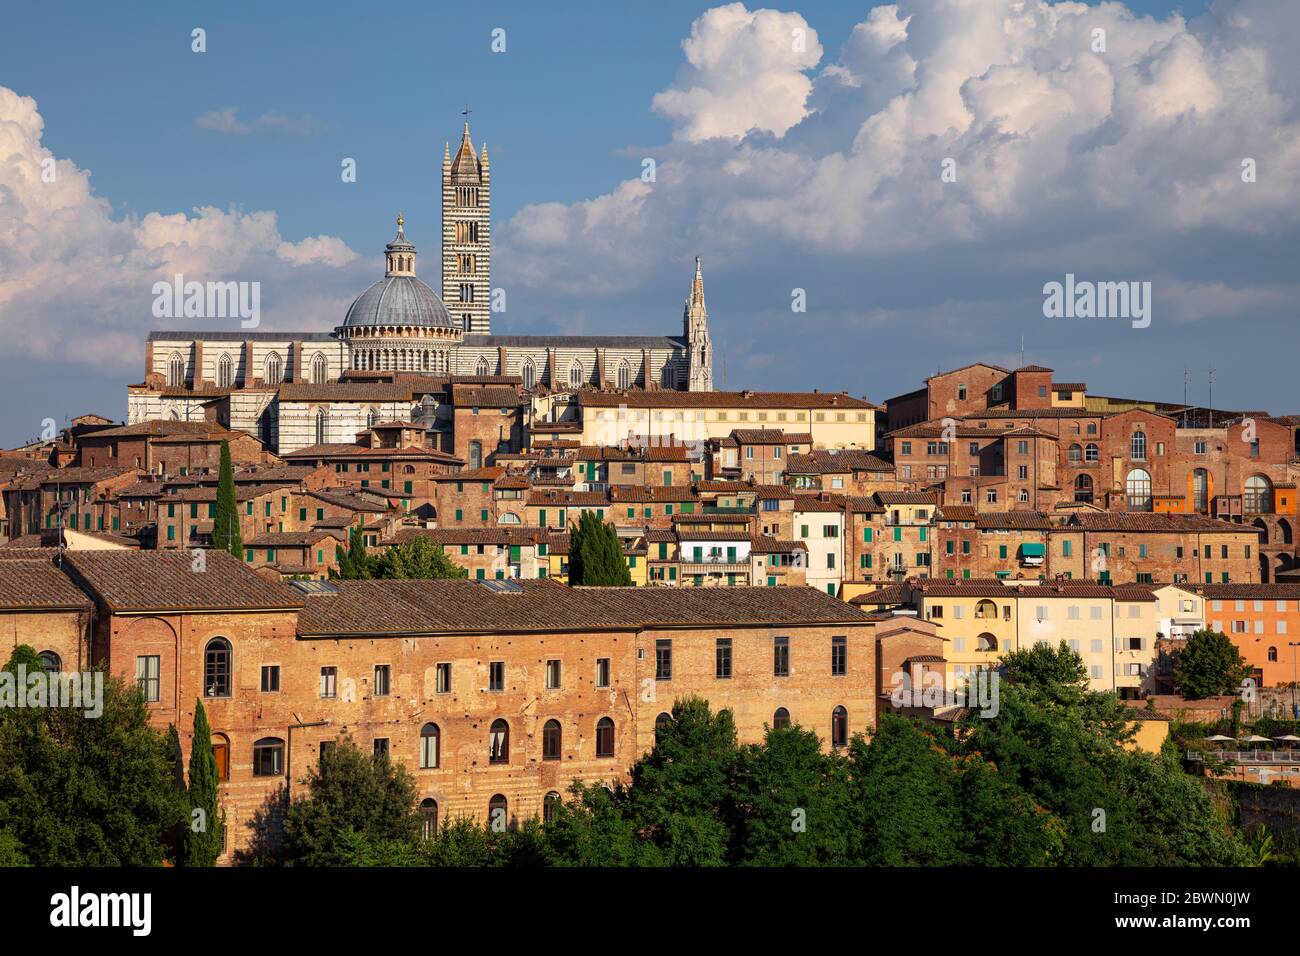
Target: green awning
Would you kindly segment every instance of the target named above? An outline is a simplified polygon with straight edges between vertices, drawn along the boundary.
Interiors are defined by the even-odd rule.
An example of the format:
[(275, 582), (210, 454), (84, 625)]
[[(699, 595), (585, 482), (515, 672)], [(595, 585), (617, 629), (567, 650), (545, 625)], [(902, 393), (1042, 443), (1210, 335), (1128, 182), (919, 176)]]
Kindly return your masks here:
[(1041, 557), (1045, 556), (1045, 546), (1040, 543), (1024, 543), (1020, 545), (1020, 553), (1025, 556), (1034, 556)]

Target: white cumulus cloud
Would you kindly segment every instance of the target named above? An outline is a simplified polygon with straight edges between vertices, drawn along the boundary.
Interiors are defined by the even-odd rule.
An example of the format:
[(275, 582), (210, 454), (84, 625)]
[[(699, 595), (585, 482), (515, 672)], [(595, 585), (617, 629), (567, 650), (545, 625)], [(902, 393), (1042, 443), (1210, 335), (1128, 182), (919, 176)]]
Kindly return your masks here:
[(321, 235), (293, 241), (281, 236), (275, 212), (224, 210), (208, 206), (172, 213), (150, 212), (140, 217), (114, 217), (109, 202), (93, 192), (90, 173), (67, 158), (57, 158), (42, 142), (44, 123), (35, 100), (0, 86), (0, 304), (0, 332), (12, 354), (115, 367), (140, 365), (145, 335), (158, 324), (151, 311), (153, 283), (181, 274), (196, 281), (257, 281), (261, 283), (264, 327), (318, 326), (322, 315), (334, 317), (346, 306), (347, 298), (327, 291), (328, 280), (359, 257), (339, 238)]

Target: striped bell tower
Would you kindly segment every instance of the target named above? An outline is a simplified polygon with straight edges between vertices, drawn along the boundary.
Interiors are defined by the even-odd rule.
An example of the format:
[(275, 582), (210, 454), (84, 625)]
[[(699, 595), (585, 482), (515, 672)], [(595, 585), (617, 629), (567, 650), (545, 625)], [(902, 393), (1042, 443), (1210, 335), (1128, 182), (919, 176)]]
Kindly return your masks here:
[(490, 284), (490, 171), (486, 143), (482, 148), (481, 156), (476, 156), (466, 119), (461, 140), (454, 157), (445, 143), (442, 170), (442, 213), (443, 303), (466, 334), (491, 334)]

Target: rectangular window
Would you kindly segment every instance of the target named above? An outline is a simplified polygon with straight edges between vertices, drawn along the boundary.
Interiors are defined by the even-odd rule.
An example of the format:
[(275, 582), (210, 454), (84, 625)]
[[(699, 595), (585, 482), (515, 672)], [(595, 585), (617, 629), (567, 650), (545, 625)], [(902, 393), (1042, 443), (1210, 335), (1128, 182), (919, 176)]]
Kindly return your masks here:
[(505, 687), (505, 661), (493, 661), (489, 663), (489, 690), (496, 692), (504, 691)]
[(716, 640), (715, 653), (715, 678), (720, 679), (730, 679), (732, 675), (732, 640), (728, 638), (720, 638)]
[(843, 636), (834, 636), (832, 640), (831, 669), (832, 676), (844, 676), (847, 672), (847, 638)]
[(337, 697), (337, 668), (331, 666), (320, 668), (320, 679), (319, 696), (322, 698), (333, 699)]
[(774, 638), (773, 655), (773, 670), (774, 676), (781, 677), (789, 676), (789, 637), (779, 636)]
[(151, 702), (158, 702), (160, 698), (160, 656), (137, 656), (137, 683), (146, 701)]
[(391, 672), (390, 665), (385, 664), (383, 665), (375, 665), (374, 669), (373, 684), (373, 695), (377, 697), (382, 696), (387, 696), (390, 694)]
[(667, 681), (672, 680), (672, 639), (657, 639), (655, 648), (656, 680)]
[(373, 742), (373, 754), (376, 759), (383, 757), (384, 758), (388, 757), (390, 752), (390, 738), (375, 738)]
[(546, 688), (550, 690), (560, 689), (562, 686), (562, 667), (560, 659), (548, 659), (546, 665)]
[(271, 693), (280, 691), (280, 665), (263, 665), (261, 668), (261, 691), (265, 693)]
[(611, 658), (599, 658), (596, 662), (596, 688), (608, 688), (610, 685), (611, 673)]
[(452, 680), (452, 671), (450, 662), (445, 662), (436, 664), (435, 677), (435, 689), (437, 694), (446, 694), (451, 692)]

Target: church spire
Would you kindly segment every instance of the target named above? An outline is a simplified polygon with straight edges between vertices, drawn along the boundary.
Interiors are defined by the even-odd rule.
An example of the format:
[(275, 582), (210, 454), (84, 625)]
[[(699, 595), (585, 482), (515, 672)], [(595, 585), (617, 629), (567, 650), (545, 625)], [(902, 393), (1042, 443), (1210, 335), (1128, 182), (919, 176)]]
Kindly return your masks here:
[(688, 388), (692, 391), (712, 391), (712, 347), (707, 324), (708, 314), (704, 299), (703, 279), (701, 261), (697, 255), (695, 272), (692, 282), (691, 292), (685, 303), (683, 319), (688, 356), (689, 376)]

